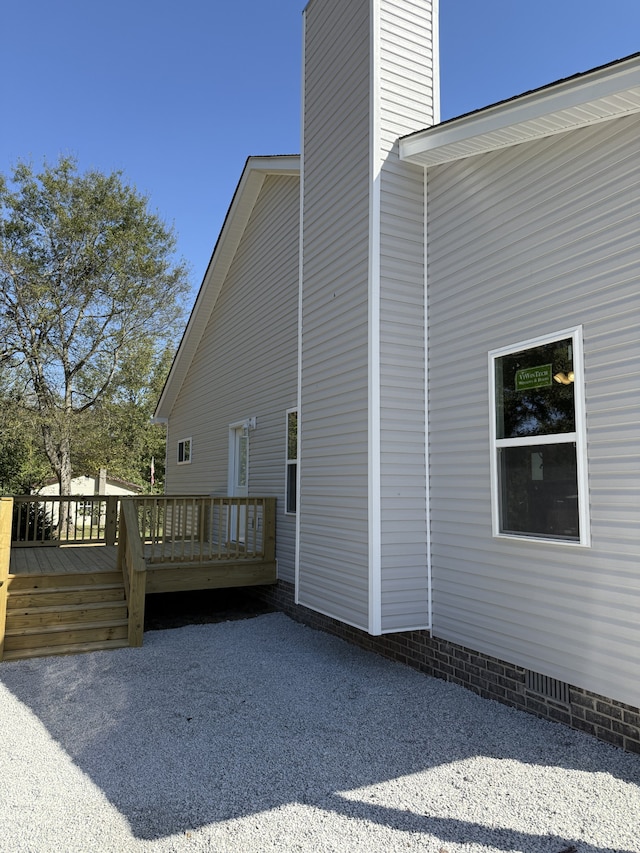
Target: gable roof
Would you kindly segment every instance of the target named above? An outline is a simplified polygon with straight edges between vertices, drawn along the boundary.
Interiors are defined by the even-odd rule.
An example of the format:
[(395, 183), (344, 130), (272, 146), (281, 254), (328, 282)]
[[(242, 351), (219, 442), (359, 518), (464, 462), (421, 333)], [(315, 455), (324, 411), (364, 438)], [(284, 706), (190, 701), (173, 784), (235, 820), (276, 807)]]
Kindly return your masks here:
[(587, 72), (576, 75), (406, 136), (400, 140), (400, 156), (403, 160), (427, 167), (507, 147), (640, 112), (640, 52)]
[(219, 295), (266, 177), (278, 175), (298, 177), (300, 173), (300, 155), (280, 155), (248, 158), (233, 197), (185, 330), (154, 413), (154, 422), (164, 422), (169, 416)]

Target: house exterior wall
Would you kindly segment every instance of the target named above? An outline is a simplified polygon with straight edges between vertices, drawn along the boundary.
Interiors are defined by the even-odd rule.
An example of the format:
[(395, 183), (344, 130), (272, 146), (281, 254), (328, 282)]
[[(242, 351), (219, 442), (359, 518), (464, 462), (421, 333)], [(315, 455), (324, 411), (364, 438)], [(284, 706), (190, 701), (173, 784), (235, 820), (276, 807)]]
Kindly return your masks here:
[[(169, 417), (167, 436), (166, 493), (228, 494), (229, 426), (255, 416), (257, 427), (249, 432), (249, 495), (277, 497), (276, 541), (279, 576), (293, 582), (295, 535), (295, 517), (284, 513), (286, 450), (286, 410), (297, 405), (297, 345), (299, 178), (267, 175), (224, 284)], [(190, 464), (177, 464), (177, 442), (188, 437), (192, 439)]]
[[(503, 149), (423, 170), (398, 160), (397, 138), (437, 121), (437, 49), (429, 0), (311, 0), (305, 13), (305, 61), (301, 232), (297, 178), (267, 177), (168, 423), (167, 492), (227, 493), (229, 425), (256, 417), (258, 427), (250, 432), (249, 493), (278, 495), (279, 585), (257, 592), (305, 621), (487, 696), (572, 725), (637, 752), (640, 744), (640, 628), (639, 377), (638, 197), (640, 188), (640, 118), (629, 117), (519, 145), (507, 133)], [(492, 536), (488, 352), (578, 326), (584, 335), (590, 538), (589, 546)], [(299, 516), (284, 516), (286, 410), (300, 403)], [(566, 701), (535, 689), (536, 672), (569, 685)], [(187, 437), (193, 441), (191, 465), (176, 464), (176, 442)]]
[[(430, 169), (428, 179), (429, 396), (434, 636), (634, 706), (640, 705), (640, 558), (640, 503), (638, 498), (640, 430), (639, 288), (638, 200), (640, 196), (640, 119), (631, 117)], [(589, 495), (591, 512), (591, 547), (492, 537), (490, 479), (488, 351), (578, 325), (583, 326)]]
[(300, 529), (298, 599), (307, 606), (366, 629), (368, 624), (369, 568), (368, 527), (368, 329), (369, 138), (370, 118), (369, 87), (369, 0), (312, 0), (305, 13), (305, 76), (303, 130), (303, 250), (301, 308), (301, 418)]

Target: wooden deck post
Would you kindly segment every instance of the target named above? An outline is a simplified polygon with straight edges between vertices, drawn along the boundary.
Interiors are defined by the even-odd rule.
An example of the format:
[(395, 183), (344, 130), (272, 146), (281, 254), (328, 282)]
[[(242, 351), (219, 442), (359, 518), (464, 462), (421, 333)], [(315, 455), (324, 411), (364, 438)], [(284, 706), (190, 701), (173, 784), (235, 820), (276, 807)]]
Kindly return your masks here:
[(120, 527), (118, 535), (117, 558), (117, 571), (121, 572), (124, 570), (124, 566), (126, 559), (127, 537), (127, 527), (123, 517), (120, 520)]
[(109, 495), (106, 500), (105, 538), (107, 546), (112, 546), (116, 544), (117, 532), (118, 498), (116, 495)]
[(204, 499), (199, 503), (198, 510), (198, 521), (197, 534), (199, 542), (202, 548), (205, 543), (209, 543), (210, 531), (210, 522), (209, 518), (211, 505), (209, 500)]
[(146, 588), (146, 572), (132, 567), (130, 575), (129, 615), (128, 642), (131, 647), (139, 647), (143, 645), (144, 620)]
[(143, 646), (143, 639), (146, 585), (146, 567), (138, 523), (136, 507), (132, 500), (123, 500), (121, 506), (121, 536), (126, 540), (123, 548), (119, 549), (119, 561), (124, 560), (127, 565), (123, 566), (127, 586), (128, 620), (128, 641), (130, 646), (135, 647)]
[(3, 496), (0, 500), (0, 661), (3, 660), (5, 630), (8, 588), (8, 578), (10, 562), (13, 503), (13, 498)]

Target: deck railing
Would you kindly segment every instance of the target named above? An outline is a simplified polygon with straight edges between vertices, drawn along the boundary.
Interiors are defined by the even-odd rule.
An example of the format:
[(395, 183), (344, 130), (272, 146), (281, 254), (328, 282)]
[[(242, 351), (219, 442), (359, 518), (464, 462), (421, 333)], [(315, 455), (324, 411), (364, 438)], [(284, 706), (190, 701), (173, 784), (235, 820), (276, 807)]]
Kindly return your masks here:
[(140, 536), (145, 544), (145, 556), (151, 563), (198, 562), (217, 560), (256, 560), (273, 561), (275, 557), (275, 498), (246, 497), (170, 496), (150, 496), (145, 498), (126, 499), (136, 506)]
[(62, 496), (23, 495), (14, 497), (11, 539), (13, 547), (58, 546), (62, 544), (103, 544), (112, 545), (116, 544), (120, 496), (115, 495), (73, 496)]
[(122, 498), (118, 542), (118, 568), (122, 571), (129, 613), (128, 641), (130, 646), (142, 646), (148, 568), (163, 570), (161, 565), (199, 563), (206, 561), (254, 561), (275, 562), (275, 498), (216, 498), (201, 496), (150, 496), (143, 498)]
[(118, 539), (119, 521), (123, 503), (129, 502), (134, 506), (140, 536), (145, 547), (145, 557), (155, 563), (221, 560), (256, 560), (273, 561), (275, 557), (275, 498), (247, 497), (169, 496), (129, 497), (113, 496), (63, 496), (20, 495), (14, 497), (11, 531), (11, 547), (25, 547), (94, 544), (115, 545)]

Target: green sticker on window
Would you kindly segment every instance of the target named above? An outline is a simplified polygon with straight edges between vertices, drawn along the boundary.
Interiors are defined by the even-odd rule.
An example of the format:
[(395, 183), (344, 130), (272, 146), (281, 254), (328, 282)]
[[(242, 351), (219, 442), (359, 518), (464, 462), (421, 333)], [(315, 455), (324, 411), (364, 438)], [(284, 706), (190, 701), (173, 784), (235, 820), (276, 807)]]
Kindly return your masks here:
[(552, 364), (546, 364), (533, 367), (525, 368), (517, 370), (515, 374), (515, 390), (520, 391), (551, 386), (552, 384)]

